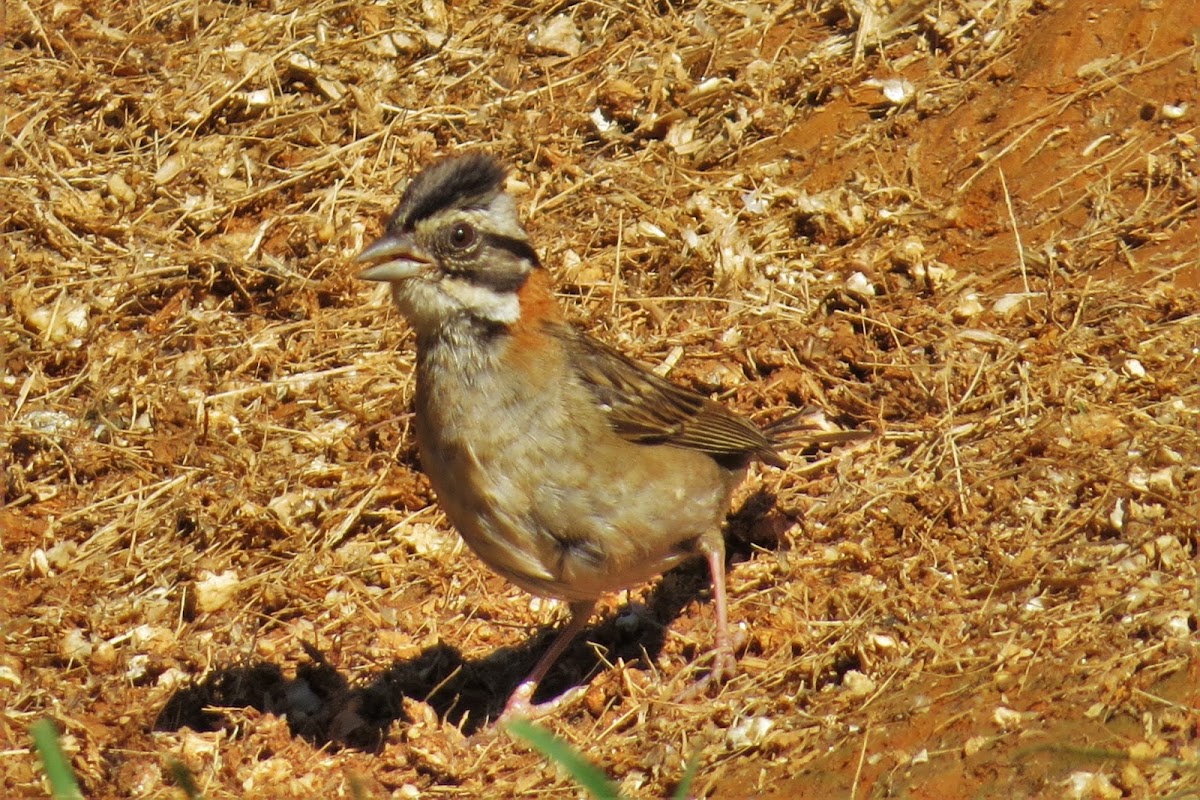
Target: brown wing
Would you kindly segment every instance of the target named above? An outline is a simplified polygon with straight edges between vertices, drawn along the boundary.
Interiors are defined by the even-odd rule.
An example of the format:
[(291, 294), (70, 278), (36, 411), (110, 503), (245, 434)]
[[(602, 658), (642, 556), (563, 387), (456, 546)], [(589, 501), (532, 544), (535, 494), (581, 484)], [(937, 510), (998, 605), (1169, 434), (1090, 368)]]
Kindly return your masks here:
[(569, 350), (577, 373), (608, 417), (615, 432), (631, 441), (646, 444), (666, 444), (707, 453), (721, 461), (740, 462), (755, 458), (782, 468), (787, 464), (777, 453), (773, 441), (751, 422), (708, 398), (660, 378), (618, 352), (569, 326), (555, 324), (552, 329)]

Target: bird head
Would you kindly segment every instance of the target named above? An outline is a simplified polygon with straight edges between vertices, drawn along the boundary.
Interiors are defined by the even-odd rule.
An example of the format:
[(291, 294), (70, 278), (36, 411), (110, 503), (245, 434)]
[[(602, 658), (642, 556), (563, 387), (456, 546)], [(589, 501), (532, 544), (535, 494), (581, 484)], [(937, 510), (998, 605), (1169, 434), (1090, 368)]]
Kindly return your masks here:
[(513, 198), (504, 191), (505, 169), (491, 156), (478, 152), (447, 158), (423, 170), (409, 183), (383, 234), (358, 256), (358, 262), (373, 264), (359, 274), (360, 279), (390, 283), (397, 306), (422, 337), (456, 325), (512, 326), (521, 318), (518, 293), (540, 262), (519, 220)]

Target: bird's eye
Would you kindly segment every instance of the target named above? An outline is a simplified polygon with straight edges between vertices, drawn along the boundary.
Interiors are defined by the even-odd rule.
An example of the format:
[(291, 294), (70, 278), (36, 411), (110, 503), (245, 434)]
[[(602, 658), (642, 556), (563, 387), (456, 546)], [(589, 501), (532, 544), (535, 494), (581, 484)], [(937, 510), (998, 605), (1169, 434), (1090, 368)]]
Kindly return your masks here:
[(450, 232), (449, 240), (453, 247), (460, 249), (464, 249), (471, 246), (476, 242), (477, 236), (475, 228), (467, 223), (463, 222), (455, 224)]

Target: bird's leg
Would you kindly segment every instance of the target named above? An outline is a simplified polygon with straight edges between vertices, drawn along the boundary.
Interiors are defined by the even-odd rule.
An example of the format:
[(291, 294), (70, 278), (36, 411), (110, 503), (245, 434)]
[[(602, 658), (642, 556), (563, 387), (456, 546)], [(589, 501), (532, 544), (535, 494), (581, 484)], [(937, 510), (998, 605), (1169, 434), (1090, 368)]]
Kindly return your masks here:
[(705, 556), (710, 569), (716, 620), (716, 631), (713, 652), (713, 661), (710, 673), (683, 692), (682, 699), (688, 700), (706, 692), (710, 686), (722, 683), (736, 673), (736, 659), (729, 627), (725, 580), (725, 555), (723, 538), (714, 537), (703, 540), (700, 545), (700, 550)]
[(703, 547), (710, 569), (716, 618), (716, 629), (713, 666), (708, 680), (721, 681), (732, 676), (736, 670), (736, 659), (729, 629), (726, 590), (725, 560), (724, 543), (722, 538), (717, 545), (707, 545)]
[(571, 602), (571, 618), (538, 661), (528, 677), (517, 686), (508, 700), (500, 718), (501, 722), (517, 718), (533, 718), (552, 712), (560, 706), (573, 700), (584, 691), (585, 687), (576, 687), (553, 699), (539, 704), (532, 704), (532, 698), (540, 683), (553, 665), (587, 624), (596, 604), (595, 600)]

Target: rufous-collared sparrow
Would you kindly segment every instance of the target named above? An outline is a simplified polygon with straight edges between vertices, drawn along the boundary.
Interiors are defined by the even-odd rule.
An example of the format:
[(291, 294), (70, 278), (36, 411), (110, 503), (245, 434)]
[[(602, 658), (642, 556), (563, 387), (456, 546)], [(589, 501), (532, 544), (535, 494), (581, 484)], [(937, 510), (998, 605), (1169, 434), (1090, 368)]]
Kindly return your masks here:
[(357, 260), (372, 263), (359, 277), (390, 283), (394, 300), (416, 333), (415, 433), (421, 460), (444, 512), (472, 550), (492, 569), (531, 593), (568, 601), (572, 618), (506, 703), (505, 718), (545, 710), (530, 703), (538, 683), (588, 621), (600, 595), (644, 583), (688, 558), (701, 554), (709, 562), (716, 613), (714, 676), (728, 674), (735, 663), (727, 616), (723, 524), (733, 492), (754, 459), (783, 468), (776, 434), (795, 423), (764, 430), (708, 398), (667, 381), (563, 321), (550, 281), (518, 218), (514, 199), (504, 191), (505, 171), (490, 155), (472, 153), (443, 160), (415, 176), (382, 234)]

